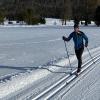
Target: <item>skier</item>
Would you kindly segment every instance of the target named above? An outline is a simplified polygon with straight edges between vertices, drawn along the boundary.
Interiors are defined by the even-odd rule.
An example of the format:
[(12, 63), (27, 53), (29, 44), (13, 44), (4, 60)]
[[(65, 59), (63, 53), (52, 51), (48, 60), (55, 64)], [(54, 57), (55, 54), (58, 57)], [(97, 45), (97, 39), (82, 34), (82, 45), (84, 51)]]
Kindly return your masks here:
[[(81, 70), (82, 60), (82, 55), (84, 50), (84, 46), (87, 47), (88, 45), (88, 37), (81, 31), (80, 30), (78, 25), (74, 25), (74, 32), (71, 33), (67, 39), (64, 35), (62, 38), (64, 41), (70, 41), (72, 37), (74, 42), (75, 48), (75, 52), (78, 62), (78, 67), (77, 72), (78, 74)], [(83, 38), (85, 41), (85, 46), (83, 40)]]

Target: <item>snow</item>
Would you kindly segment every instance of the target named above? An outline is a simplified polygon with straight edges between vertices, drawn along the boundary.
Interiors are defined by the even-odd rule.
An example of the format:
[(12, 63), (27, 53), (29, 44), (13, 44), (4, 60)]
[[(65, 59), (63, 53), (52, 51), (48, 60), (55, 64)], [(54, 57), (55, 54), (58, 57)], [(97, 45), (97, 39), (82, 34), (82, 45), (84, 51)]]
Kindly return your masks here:
[(100, 100), (100, 85), (99, 87), (100, 83), (100, 68), (99, 67), (100, 63), (95, 65), (94, 64), (94, 69), (90, 72), (84, 77), (81, 77), (83, 78), (79, 80), (81, 81), (77, 82), (77, 84), (61, 98), (63, 99), (61, 100), (66, 100), (67, 97), (67, 100), (77, 100), (75, 99), (80, 100)]
[[(10, 77), (9, 80), (2, 81), (0, 84), (0, 98), (2, 98), (10, 94), (11, 97), (11, 93), (12, 93), (26, 87), (35, 82), (36, 82), (36, 81), (48, 76), (48, 75), (53, 74), (48, 70), (58, 71), (57, 70), (61, 68), (53, 66), (48, 66), (49, 70), (46, 69), (44, 68), (46, 67), (40, 66), (39, 69), (31, 71), (30, 70), (26, 70), (28, 71), (24, 73), (20, 73)], [(68, 61), (66, 59), (64, 60), (64, 59), (62, 60), (57, 63), (55, 63), (55, 65), (64, 66), (66, 65), (64, 64), (68, 65)], [(92, 52), (99, 51), (100, 49), (100, 47), (96, 48), (90, 51)], [(70, 58), (71, 62), (74, 62), (75, 58), (75, 56), (73, 56)], [(86, 52), (85, 51), (84, 56), (87, 56), (88, 52)]]
[[(46, 25), (50, 25), (48, 26), (53, 25), (58, 25), (56, 26), (60, 25), (61, 27), (62, 23), (61, 19), (58, 19), (46, 18)], [(74, 25), (74, 21), (72, 20), (68, 21), (66, 21), (66, 26), (73, 26)]]
[[(16, 21), (10, 21), (6, 20), (4, 21), (4, 25), (0, 25), (2, 26), (7, 27), (37, 27), (41, 26), (39, 27), (52, 26), (57, 26), (55, 25), (60, 26), (62, 26), (62, 23), (61, 19), (47, 18), (45, 18), (46, 22), (46, 24), (32, 25), (26, 25), (26, 23), (22, 22), (17, 23)], [(66, 24), (66, 26), (73, 26), (74, 25), (74, 21), (72, 19), (71, 21), (67, 21)], [(11, 22), (11, 24), (8, 23)], [(22, 23), (24, 24), (21, 24)]]
[[(17, 75), (13, 75), (15, 76), (10, 77), (10, 80), (6, 80), (6, 82), (1, 82), (0, 87), (0, 98), (4, 97), (4, 96), (14, 92), (22, 88), (23, 88), (28, 85), (31, 84), (36, 81), (42, 78), (47, 76), (48, 75), (52, 73), (46, 69), (42, 68), (42, 66), (38, 67), (41, 69), (39, 71), (39, 69), (35, 71), (34, 70), (32, 71), (29, 70), (28, 72), (24, 73), (20, 73)], [(56, 68), (53, 66), (49, 66), (49, 70), (58, 70), (59, 68), (60, 67)], [(63, 65), (61, 66), (65, 65), (65, 62), (64, 60), (60, 62), (55, 65)], [(71, 57), (72, 60), (76, 59), (72, 57)], [(66, 63), (67, 65), (68, 63), (69, 62)]]
[(37, 70), (36, 73), (35, 71), (33, 75), (33, 72), (26, 72), (25, 74), (21, 73), (18, 75), (14, 76), (13, 75), (9, 81), (3, 82), (0, 84), (0, 98), (4, 97), (4, 96), (14, 92), (22, 88), (23, 88), (31, 83), (32, 83), (37, 80), (38, 80), (43, 77), (47, 75), (49, 72), (46, 70)]
[[(48, 20), (45, 27), (41, 25), (41, 26), (18, 27), (13, 27), (12, 29), (12, 26), (8, 27), (0, 27), (0, 98), (7, 97), (5, 96), (10, 97), (17, 93), (22, 89), (26, 89), (24, 88), (28, 87), (33, 84), (33, 85), (40, 80), (40, 81), (45, 78), (45, 82), (44, 80), (46, 86), (47, 85), (47, 81), (46, 80), (49, 80), (48, 82), (51, 84), (49, 79), (47, 78), (52, 74), (50, 71), (54, 72), (58, 72), (52, 77), (57, 77), (58, 78), (62, 76), (62, 74), (58, 75), (58, 74), (60, 70), (61, 73), (66, 72), (66, 73), (71, 71), (69, 67), (67, 70), (66, 65), (67, 67), (69, 66), (68, 61), (69, 60), (65, 58), (66, 53), (65, 49), (64, 44), (61, 37), (64, 35), (68, 35), (73, 31), (73, 27), (70, 26), (73, 25), (72, 21), (71, 23), (69, 22), (70, 25), (66, 26), (60, 26), (61, 22), (56, 19), (50, 21), (50, 19), (46, 19)], [(100, 33), (100, 28), (94, 26), (84, 27), (80, 26), (81, 30), (86, 33), (89, 38), (89, 49), (91, 52), (93, 57), (93, 55), (95, 55), (99, 54), (100, 48), (100, 36), (99, 31)], [(95, 69), (95, 71), (91, 72), (91, 74), (87, 76), (87, 78), (78, 84), (76, 85), (82, 86), (82, 82), (87, 82), (85, 83), (89, 85), (91, 84), (87, 81), (89, 77), (90, 82), (94, 81), (92, 80), (91, 77), (95, 77), (97, 75), (97, 79), (95, 79), (99, 81), (95, 81), (94, 82), (93, 86), (89, 87), (91, 88), (86, 91), (87, 96), (83, 97), (83, 100), (95, 100), (91, 97), (96, 96), (98, 100), (100, 99), (99, 97), (100, 89), (96, 87), (100, 86), (99, 74), (100, 76), (99, 64)], [(70, 56), (72, 66), (73, 64), (74, 70), (77, 65), (76, 58), (74, 54), (73, 46), (73, 42), (71, 40), (67, 45), (68, 49)], [(72, 94), (74, 98), (74, 93), (79, 90), (78, 86), (76, 86), (75, 89), (72, 89), (71, 93), (68, 94), (64, 96), (64, 100), (67, 96), (70, 98), (72, 98), (68, 100), (74, 100), (71, 96)], [(90, 58), (86, 49), (83, 58), (84, 62)], [(39, 90), (38, 88), (38, 91), (44, 87), (45, 87), (42, 83)], [(55, 20), (57, 24), (52, 27), (52, 24), (55, 24)], [(49, 65), (51, 64), (55, 64), (53, 66)], [(78, 92), (76, 93), (80, 93), (82, 92)], [(94, 73), (94, 76), (93, 75), (92, 73)], [(97, 93), (93, 92), (96, 91)], [(83, 90), (85, 90), (84, 87)], [(93, 94), (93, 96), (90, 95)], [(84, 94), (85, 96), (85, 91)], [(97, 70), (97, 74), (96, 73)]]
[[(45, 18), (46, 22), (45, 24), (32, 25), (28, 25), (24, 22), (22, 21), (21, 20), (18, 24), (17, 21), (10, 21), (6, 20), (4, 21), (4, 25), (0, 25), (2, 27), (42, 27), (53, 26), (51, 27), (58, 26), (62, 26), (62, 25), (62, 21), (61, 19), (47, 18)], [(74, 26), (74, 20), (67, 20), (66, 23), (66, 25), (63, 25), (64, 26)], [(93, 21), (92, 20), (90, 25), (89, 23), (89, 26), (95, 26), (95, 22)], [(81, 25), (81, 22), (79, 23), (81, 26), (85, 26), (83, 25), (85, 24)], [(82, 21), (84, 24), (85, 22), (86, 21)], [(11, 22), (11, 24), (8, 23)]]

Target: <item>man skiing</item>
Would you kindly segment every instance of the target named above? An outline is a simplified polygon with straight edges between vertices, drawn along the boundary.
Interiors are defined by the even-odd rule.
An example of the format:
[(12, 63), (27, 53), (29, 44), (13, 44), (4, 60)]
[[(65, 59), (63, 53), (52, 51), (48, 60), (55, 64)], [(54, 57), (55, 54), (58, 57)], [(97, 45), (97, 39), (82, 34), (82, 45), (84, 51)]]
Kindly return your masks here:
[[(74, 32), (71, 33), (68, 37), (67, 39), (65, 36), (62, 37), (64, 41), (70, 41), (72, 37), (74, 42), (75, 48), (75, 52), (78, 62), (78, 67), (77, 72), (78, 74), (81, 70), (82, 60), (82, 55), (84, 50), (84, 46), (87, 47), (88, 45), (88, 39), (86, 35), (81, 31), (79, 30), (79, 26), (78, 25), (74, 25)], [(85, 45), (83, 40), (83, 38), (85, 41)]]

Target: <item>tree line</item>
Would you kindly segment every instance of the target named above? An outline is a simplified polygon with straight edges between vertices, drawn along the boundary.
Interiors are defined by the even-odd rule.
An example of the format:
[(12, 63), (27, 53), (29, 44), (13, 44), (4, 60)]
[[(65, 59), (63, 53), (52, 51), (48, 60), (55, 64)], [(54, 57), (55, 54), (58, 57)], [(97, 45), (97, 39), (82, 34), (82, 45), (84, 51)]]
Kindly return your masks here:
[(45, 18), (60, 18), (62, 20), (62, 24), (66, 24), (66, 21), (69, 20), (74, 20), (74, 22), (78, 24), (80, 20), (81, 21), (83, 20), (85, 21), (85, 25), (88, 25), (91, 21), (95, 21), (95, 22), (99, 27), (100, 25), (100, 0), (0, 0), (0, 23), (3, 23), (4, 19), (5, 18), (9, 20), (25, 21), (28, 24), (32, 24), (45, 23)]

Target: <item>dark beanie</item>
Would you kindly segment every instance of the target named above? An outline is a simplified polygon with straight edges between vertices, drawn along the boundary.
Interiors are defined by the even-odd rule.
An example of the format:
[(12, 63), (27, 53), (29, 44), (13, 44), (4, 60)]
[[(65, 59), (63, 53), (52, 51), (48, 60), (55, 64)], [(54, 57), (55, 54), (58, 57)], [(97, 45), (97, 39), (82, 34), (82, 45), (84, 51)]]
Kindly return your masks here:
[(75, 28), (79, 28), (79, 25), (75, 24), (74, 27)]

